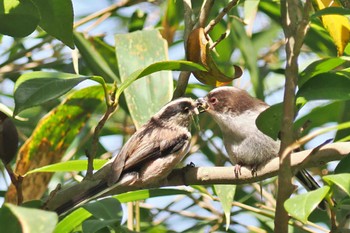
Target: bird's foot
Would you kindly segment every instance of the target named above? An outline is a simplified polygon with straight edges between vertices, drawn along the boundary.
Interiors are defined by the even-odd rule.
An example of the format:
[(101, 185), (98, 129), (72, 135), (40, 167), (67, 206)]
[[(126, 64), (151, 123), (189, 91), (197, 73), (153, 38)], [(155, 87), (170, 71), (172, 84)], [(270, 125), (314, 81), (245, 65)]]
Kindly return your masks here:
[(236, 164), (234, 167), (234, 172), (236, 177), (239, 177), (237, 176), (241, 175), (241, 165), (240, 164)]

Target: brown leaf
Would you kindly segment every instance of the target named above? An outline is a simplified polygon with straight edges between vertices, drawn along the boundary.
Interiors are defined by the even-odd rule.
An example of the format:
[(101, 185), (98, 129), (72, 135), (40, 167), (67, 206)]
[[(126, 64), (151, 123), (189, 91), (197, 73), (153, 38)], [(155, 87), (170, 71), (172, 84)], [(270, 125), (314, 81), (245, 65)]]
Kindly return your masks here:
[(190, 61), (195, 62), (204, 66), (208, 71), (197, 71), (193, 72), (194, 76), (202, 83), (214, 86), (221, 86), (226, 85), (234, 80), (232, 79), (239, 78), (242, 74), (242, 69), (238, 66), (234, 66), (235, 71), (233, 77), (229, 77), (220, 71), (215, 62), (211, 54), (209, 47), (209, 41), (204, 32), (204, 28), (198, 28), (193, 30), (189, 36), (187, 43), (187, 59)]

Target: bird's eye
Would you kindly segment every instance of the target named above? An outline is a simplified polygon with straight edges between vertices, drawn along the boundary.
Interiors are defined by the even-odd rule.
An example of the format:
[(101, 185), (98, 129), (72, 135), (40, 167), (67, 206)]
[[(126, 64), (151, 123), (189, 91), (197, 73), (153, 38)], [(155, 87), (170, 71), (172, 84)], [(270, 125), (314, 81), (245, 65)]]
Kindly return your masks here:
[(209, 100), (210, 103), (213, 104), (217, 103), (218, 101), (219, 100), (215, 97), (211, 97)]
[(184, 113), (188, 113), (190, 109), (188, 108), (190, 107), (185, 107), (183, 110)]

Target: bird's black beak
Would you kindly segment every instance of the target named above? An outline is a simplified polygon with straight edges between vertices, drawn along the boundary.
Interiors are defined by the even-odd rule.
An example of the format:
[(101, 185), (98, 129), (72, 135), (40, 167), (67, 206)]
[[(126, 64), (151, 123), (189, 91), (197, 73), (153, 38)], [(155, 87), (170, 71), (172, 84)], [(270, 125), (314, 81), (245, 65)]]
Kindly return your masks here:
[(208, 103), (207, 102), (204, 98), (199, 98), (196, 100), (196, 104), (198, 108), (200, 113), (205, 112), (209, 107)]

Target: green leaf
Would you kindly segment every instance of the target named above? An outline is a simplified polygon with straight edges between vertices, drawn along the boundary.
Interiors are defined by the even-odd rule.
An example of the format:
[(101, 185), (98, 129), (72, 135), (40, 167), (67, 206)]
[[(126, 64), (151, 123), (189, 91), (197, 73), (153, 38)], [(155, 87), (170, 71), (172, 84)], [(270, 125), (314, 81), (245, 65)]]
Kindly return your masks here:
[(349, 155), (345, 157), (339, 162), (334, 170), (334, 173), (337, 174), (346, 173), (350, 173), (350, 157)]
[(350, 9), (345, 8), (341, 7), (327, 7), (321, 10), (316, 11), (312, 16), (311, 14), (311, 18), (315, 18), (324, 15), (350, 15)]
[(341, 72), (339, 71), (334, 73), (330, 72), (324, 73), (319, 74), (308, 81), (300, 88), (297, 94), (297, 104), (303, 106), (307, 101), (316, 100), (350, 100), (350, 78), (349, 71), (345, 71)]
[(288, 213), (296, 219), (297, 219), (302, 222), (305, 223), (307, 222), (308, 218), (312, 212), (325, 197), (326, 197), (330, 190), (330, 186), (325, 186), (323, 187), (318, 189), (304, 194), (297, 195), (293, 197), (288, 199), (284, 204), (284, 206)]
[(189, 192), (184, 190), (176, 189), (170, 189), (162, 188), (160, 189), (153, 189), (139, 190), (121, 194), (119, 194), (115, 197), (122, 203), (125, 203), (140, 200), (142, 200), (153, 197), (157, 197), (175, 195), (188, 195), (191, 193)]
[(82, 208), (78, 208), (78, 209), (74, 211), (67, 216), (57, 224), (56, 228), (54, 229), (54, 233), (62, 233), (71, 232), (80, 225), (83, 224), (81, 223), (90, 217), (91, 217), (91, 213), (86, 210)]
[(312, 78), (319, 74), (327, 72), (332, 70), (346, 62), (347, 61), (341, 58), (326, 58), (324, 59), (318, 60), (312, 63), (305, 68), (300, 74), (300, 76), (298, 80), (298, 84), (299, 88), (305, 83)]
[(37, 8), (32, 1), (28, 0), (0, 0), (0, 33), (3, 34), (14, 37), (23, 37), (27, 36), (33, 32), (36, 28), (39, 22), (40, 18), (40, 14)]
[(188, 71), (201, 70), (205, 71), (204, 67), (198, 64), (192, 62), (186, 61), (164, 61), (162, 62), (157, 62), (150, 65), (142, 69), (140, 69), (132, 73), (119, 87), (116, 93), (117, 99), (121, 95), (123, 91), (129, 87), (133, 82), (152, 73), (164, 70), (171, 70)]
[(40, 12), (41, 18), (39, 25), (42, 28), (49, 34), (54, 37), (58, 39), (68, 46), (72, 49), (74, 49), (73, 32), (73, 6), (71, 0), (32, 0), (38, 8), (39, 12)]
[(272, 106), (267, 109), (261, 113), (260, 114), (256, 120), (256, 124), (259, 130), (270, 137), (275, 140), (279, 138), (278, 137), (280, 130), (282, 120), (283, 112), (283, 103), (279, 103)]
[[(300, 118), (294, 123), (294, 128), (295, 128), (297, 132), (302, 126), (304, 129), (302, 133), (304, 135), (308, 134), (311, 130), (317, 127), (320, 127), (325, 124), (329, 122), (340, 122), (341, 118), (340, 115), (343, 111), (344, 107), (344, 102), (342, 101), (337, 101), (332, 103), (317, 107), (313, 109), (307, 114), (304, 116)], [(305, 128), (305, 124), (307, 124), (307, 127)]]
[(101, 76), (107, 82), (112, 82), (116, 81), (120, 84), (120, 79), (116, 73), (112, 70), (108, 63), (105, 59), (105, 57), (94, 48), (92, 43), (86, 39), (85, 38), (81, 33), (74, 32), (73, 36), (74, 36), (75, 45), (76, 45), (79, 51), (79, 52), (84, 60), (88, 65), (88, 66), (94, 74)]
[[(112, 219), (108, 220), (100, 219), (91, 219), (84, 221), (82, 224), (82, 228), (84, 233), (94, 233), (99, 231), (100, 230), (109, 226), (115, 228), (116, 223), (120, 223), (120, 219)], [(109, 232), (111, 231), (106, 231)]]
[[(0, 217), (1, 216), (0, 221), (8, 221), (14, 217), (9, 216), (9, 211), (16, 218), (19, 224), (23, 231), (5, 231), (8, 232), (26, 232), (45, 233), (53, 231), (58, 221), (58, 217), (56, 213), (42, 210), (38, 209), (28, 208), (12, 205), (14, 204), (5, 204), (1, 209)], [(7, 222), (1, 225), (3, 231), (3, 227), (7, 227), (11, 229), (11, 224), (12, 225), (17, 225), (13, 222)], [(6, 207), (7, 210), (3, 211)]]
[[(39, 172), (66, 172), (81, 171), (85, 171), (87, 168), (87, 160), (70, 160), (68, 161), (52, 164), (28, 171), (24, 176), (26, 176), (29, 174)], [(96, 170), (100, 169), (107, 161), (108, 160), (99, 159), (95, 159), (93, 165)]]
[(350, 196), (350, 173), (341, 173), (343, 174), (339, 174), (323, 176), (322, 178), (327, 184), (331, 185), (335, 184), (337, 186), (345, 192)]
[(91, 213), (95, 219), (91, 219), (87, 220), (82, 223), (82, 228), (84, 233), (93, 233), (98, 231), (104, 228), (109, 226), (113, 228), (117, 225), (119, 226), (121, 222), (122, 212), (122, 208), (120, 203), (117, 199), (113, 198), (107, 198), (91, 203), (86, 204), (82, 207)]
[(236, 185), (214, 185), (214, 187), (216, 194), (217, 194), (224, 211), (226, 220), (226, 231), (228, 230), (230, 223), (230, 218), (232, 206), (232, 202), (235, 194), (236, 189)]
[[(17, 162), (17, 172), (20, 174), (25, 174), (31, 169), (59, 162), (66, 152), (68, 148), (91, 118), (92, 114), (102, 105), (104, 98), (104, 89), (99, 85), (73, 91), (68, 95), (64, 102), (52, 110), (41, 119), (34, 130), (31, 135), (22, 146), (19, 151), (20, 156)], [(47, 185), (50, 179), (53, 174), (49, 173), (34, 173), (24, 179), (24, 188), (32, 190), (35, 186), (36, 193), (47, 192)], [(42, 182), (35, 182), (38, 178)]]
[(129, 25), (128, 27), (128, 31), (131, 32), (139, 30), (142, 30), (146, 19), (147, 17), (147, 13), (139, 9), (136, 9), (132, 15), (130, 19)]
[[(116, 54), (118, 62), (119, 73), (123, 83), (135, 71), (151, 64), (155, 62), (167, 60), (167, 46), (166, 42), (161, 36), (158, 30), (150, 30), (146, 31), (137, 31), (132, 33), (116, 35), (115, 39), (116, 43)], [(124, 93), (130, 114), (137, 129), (142, 125), (164, 105), (171, 100), (173, 91), (173, 80), (170, 71), (163, 71), (158, 73), (152, 74), (140, 80), (133, 82)]]
[(98, 80), (97, 77), (77, 75), (75, 74), (56, 72), (43, 72), (39, 71), (35, 72), (26, 73), (20, 76), (15, 85), (14, 92), (15, 106), (14, 115), (16, 115), (21, 111), (28, 108), (39, 105), (48, 101), (59, 97), (66, 93), (79, 83), (87, 79)]
[(118, 215), (122, 210), (121, 204), (117, 199), (113, 198), (106, 198), (101, 200), (83, 205), (82, 207), (88, 211), (95, 217), (98, 219), (104, 219), (106, 220), (115, 219), (119, 216)]

